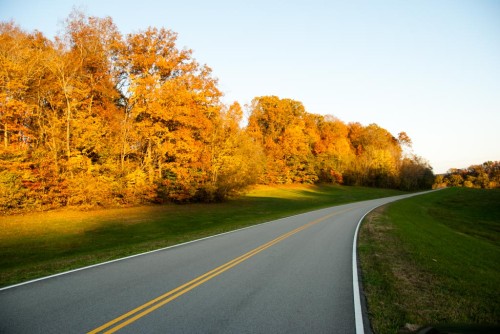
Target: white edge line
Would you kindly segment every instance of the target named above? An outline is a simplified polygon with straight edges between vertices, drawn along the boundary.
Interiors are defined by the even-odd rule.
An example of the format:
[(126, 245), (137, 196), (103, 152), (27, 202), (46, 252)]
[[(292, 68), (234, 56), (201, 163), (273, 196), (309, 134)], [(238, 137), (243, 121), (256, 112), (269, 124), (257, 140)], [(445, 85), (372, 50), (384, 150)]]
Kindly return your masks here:
[(360, 219), (356, 228), (353, 242), (352, 257), (353, 283), (354, 308), (355, 310), (355, 320), (356, 334), (365, 334), (363, 317), (360, 291), (359, 284), (359, 280), (357, 260), (357, 245), (358, 233), (362, 222), (367, 215), (374, 210), (384, 205), (400, 200), (418, 195), (425, 194), (431, 192), (438, 191), (436, 190), (430, 190), (428, 191), (424, 191), (398, 196), (393, 197), (381, 198), (382, 199), (391, 199), (384, 203), (375, 206), (366, 212)]
[(197, 242), (216, 237), (236, 232), (257, 226), (265, 224), (272, 222), (272, 221), (267, 222), (255, 225), (249, 226), (235, 230), (229, 231), (214, 235), (209, 236), (202, 238), (189, 241), (182, 243), (169, 246), (145, 252), (124, 257), (95, 264), (51, 275), (42, 277), (12, 285), (0, 288), (0, 292), (1, 291), (21, 286), (56, 277), (97, 267), (129, 259), (149, 254), (166, 250), (173, 248), (180, 247), (192, 243)]
[(233, 233), (263, 225), (275, 222), (289, 218), (312, 212), (317, 211), (323, 210), (348, 204), (352, 204), (350, 203), (343, 204), (314, 210), (280, 218), (265, 222), (253, 225), (247, 226), (242, 228), (221, 233), (194, 240), (157, 249), (112, 260), (91, 265), (47, 276), (42, 277), (27, 281), (4, 287), (0, 288), (0, 292), (6, 290), (33, 283), (40, 281), (49, 279), (61, 276), (68, 274), (93, 268), (129, 259), (145, 255), (187, 245), (193, 243)]
[[(338, 207), (355, 203), (354, 201), (353, 203), (346, 203), (318, 209), (280, 218), (266, 222), (245, 227), (198, 239), (193, 240), (178, 244), (173, 245), (166, 247), (124, 257), (83, 267), (31, 280), (4, 287), (0, 288), (0, 292), (6, 290), (52, 278), (105, 265), (149, 254), (187, 245), (188, 244), (197, 242), (248, 229), (293, 217), (312, 212), (324, 210), (334, 207)], [(367, 214), (376, 208), (375, 206), (363, 216), (359, 222), (355, 234), (353, 248), (353, 280), (357, 288), (354, 288), (355, 310), (358, 307), (362, 319), (361, 307), (356, 305), (356, 299), (359, 303), (359, 287), (357, 278), (358, 276), (357, 270), (356, 249), (356, 243), (359, 226), (361, 222)], [(357, 320), (358, 317), (357, 312), (355, 315)], [(365, 333), (362, 330), (360, 334)]]
[(354, 309), (355, 315), (355, 322), (356, 334), (365, 334), (364, 329), (363, 316), (362, 312), (360, 291), (359, 284), (358, 268), (357, 261), (357, 245), (358, 233), (362, 222), (366, 216), (378, 206), (376, 206), (367, 211), (359, 220), (355, 231), (353, 243), (352, 254), (352, 261), (353, 283)]
[(416, 195), (424, 193), (423, 191), (418, 193), (409, 194), (395, 197), (399, 198), (392, 198), (390, 197), (381, 199), (391, 199), (384, 203), (375, 206), (369, 210), (362, 216), (358, 222), (355, 232), (354, 236), (352, 252), (352, 261), (353, 283), (354, 310), (355, 312), (355, 322), (356, 334), (365, 334), (364, 325), (362, 307), (359, 283), (358, 265), (357, 256), (357, 245), (358, 233), (362, 222), (367, 215), (374, 210), (382, 206), (405, 198), (412, 197)]

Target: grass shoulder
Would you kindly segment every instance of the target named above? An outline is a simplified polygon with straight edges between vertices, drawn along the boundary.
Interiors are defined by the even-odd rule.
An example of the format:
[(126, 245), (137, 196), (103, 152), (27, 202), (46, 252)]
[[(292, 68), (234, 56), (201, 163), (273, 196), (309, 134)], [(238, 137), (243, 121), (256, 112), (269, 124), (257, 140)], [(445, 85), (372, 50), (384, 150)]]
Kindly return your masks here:
[(326, 185), (290, 185), (288, 186), (257, 186), (246, 195), (222, 203), (149, 206), (89, 211), (64, 210), (20, 215), (0, 216), (0, 287), (43, 276), (180, 243), (323, 207), (400, 194), (398, 191), (383, 189)]
[(427, 194), (396, 202), (376, 210), (368, 215), (360, 230), (359, 251), (362, 269), (364, 289), (367, 297), (370, 318), (375, 333), (398, 333), (406, 326), (414, 329), (425, 325), (442, 326), (500, 326), (500, 320), (500, 271), (498, 265), (500, 261), (499, 233), (500, 229), (500, 190), (453, 188)]

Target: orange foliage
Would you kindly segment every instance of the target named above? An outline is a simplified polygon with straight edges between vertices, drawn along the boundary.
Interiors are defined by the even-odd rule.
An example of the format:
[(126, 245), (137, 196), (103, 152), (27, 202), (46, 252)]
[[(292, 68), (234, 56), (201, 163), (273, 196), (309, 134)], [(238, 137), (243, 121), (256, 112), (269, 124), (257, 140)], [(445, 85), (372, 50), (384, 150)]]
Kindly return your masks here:
[[(244, 114), (238, 102), (226, 107), (220, 102), (221, 93), (209, 67), (197, 63), (190, 50), (176, 48), (177, 33), (152, 27), (123, 37), (110, 18), (95, 18), (76, 11), (67, 18), (65, 32), (52, 42), (38, 32), (27, 33), (12, 23), (0, 23), (0, 205), (2, 211), (45, 209), (70, 205), (84, 208), (165, 201), (212, 201), (221, 200), (238, 193), (253, 183), (303, 183), (326, 182), (393, 187), (401, 186), (400, 175), (414, 175), (414, 165), (421, 165), (420, 160), (403, 160), (402, 147), (411, 145), (411, 140), (404, 132), (396, 139), (386, 130), (374, 124), (365, 127), (357, 123), (347, 125), (334, 117), (309, 114), (300, 101), (272, 96), (255, 97), (249, 108), (248, 126), (243, 130), (239, 125)], [(414, 179), (404, 187), (415, 185)]]

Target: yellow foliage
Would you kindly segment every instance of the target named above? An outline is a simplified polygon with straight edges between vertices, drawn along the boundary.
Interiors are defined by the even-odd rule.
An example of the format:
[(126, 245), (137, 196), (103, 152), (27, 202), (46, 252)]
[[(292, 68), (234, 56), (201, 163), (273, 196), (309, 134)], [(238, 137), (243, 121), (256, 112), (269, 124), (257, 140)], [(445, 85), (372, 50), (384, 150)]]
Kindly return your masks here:
[[(50, 41), (38, 32), (26, 33), (13, 23), (0, 23), (0, 133), (3, 149), (0, 153), (0, 205), (4, 208), (42, 209), (68, 205), (87, 207), (146, 202), (222, 200), (257, 182), (282, 184), (328, 182), (396, 187), (402, 174), (410, 175), (415, 166), (402, 163), (402, 146), (412, 145), (410, 138), (402, 131), (397, 139), (386, 130), (376, 125), (346, 124), (332, 116), (321, 116), (308, 113), (301, 102), (275, 96), (256, 97), (248, 108), (250, 115), (246, 129), (239, 128), (244, 114), (238, 102), (226, 107), (220, 102), (221, 93), (209, 67), (198, 63), (192, 56), (192, 50), (177, 48), (177, 33), (167, 29), (150, 27), (123, 37), (110, 18), (90, 17), (75, 10), (67, 19), (63, 37)], [(497, 177), (479, 177), (479, 183), (485, 187), (498, 183)]]

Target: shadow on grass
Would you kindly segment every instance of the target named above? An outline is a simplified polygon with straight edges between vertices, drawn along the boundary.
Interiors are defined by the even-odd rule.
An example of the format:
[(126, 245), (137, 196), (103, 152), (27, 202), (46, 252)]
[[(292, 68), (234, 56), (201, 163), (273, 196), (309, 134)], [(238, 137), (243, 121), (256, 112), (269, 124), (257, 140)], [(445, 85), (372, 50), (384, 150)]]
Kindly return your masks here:
[(221, 203), (151, 206), (96, 211), (85, 213), (63, 212), (54, 212), (47, 214), (34, 214), (23, 217), (13, 217), (16, 223), (9, 222), (0, 217), (0, 264), (0, 286), (6, 285), (62, 271), (168, 246), (308, 211), (349, 202), (401, 194), (397, 191), (377, 189), (322, 185), (318, 186), (300, 186), (262, 187), (252, 191), (248, 195)]

